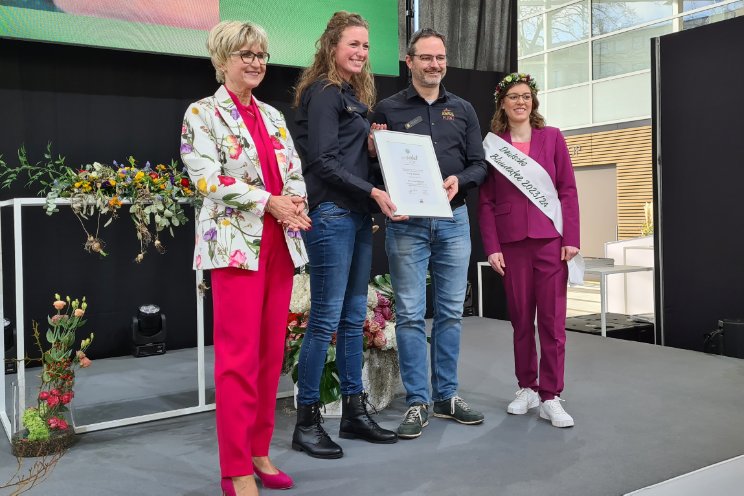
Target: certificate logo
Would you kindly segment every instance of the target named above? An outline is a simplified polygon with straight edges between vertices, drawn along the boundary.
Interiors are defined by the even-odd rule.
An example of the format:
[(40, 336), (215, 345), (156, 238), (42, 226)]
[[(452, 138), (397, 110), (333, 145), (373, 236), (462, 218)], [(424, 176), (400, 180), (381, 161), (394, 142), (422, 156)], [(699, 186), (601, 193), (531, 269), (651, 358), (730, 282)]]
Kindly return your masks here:
[(453, 111), (447, 108), (446, 108), (442, 110), (442, 116), (443, 120), (447, 120), (451, 121), (455, 119), (455, 115)]

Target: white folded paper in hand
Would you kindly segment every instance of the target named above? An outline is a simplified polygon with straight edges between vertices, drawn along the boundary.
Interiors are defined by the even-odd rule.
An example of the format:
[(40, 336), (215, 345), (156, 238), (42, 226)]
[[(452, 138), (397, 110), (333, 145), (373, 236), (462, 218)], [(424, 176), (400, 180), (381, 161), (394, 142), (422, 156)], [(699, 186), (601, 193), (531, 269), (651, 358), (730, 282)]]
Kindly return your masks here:
[(568, 268), (569, 272), (568, 279), (569, 287), (578, 286), (584, 284), (585, 262), (581, 254), (577, 253), (568, 263)]

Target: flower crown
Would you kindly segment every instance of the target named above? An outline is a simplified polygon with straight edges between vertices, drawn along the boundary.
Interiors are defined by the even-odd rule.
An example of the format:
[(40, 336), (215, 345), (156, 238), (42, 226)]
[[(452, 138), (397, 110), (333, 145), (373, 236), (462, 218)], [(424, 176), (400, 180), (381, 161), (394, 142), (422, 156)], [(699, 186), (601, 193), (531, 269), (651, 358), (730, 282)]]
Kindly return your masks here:
[(494, 94), (495, 101), (498, 101), (501, 94), (509, 87), (518, 83), (524, 83), (528, 85), (533, 93), (538, 93), (538, 88), (535, 80), (531, 75), (524, 73), (511, 73), (501, 80), (496, 87)]

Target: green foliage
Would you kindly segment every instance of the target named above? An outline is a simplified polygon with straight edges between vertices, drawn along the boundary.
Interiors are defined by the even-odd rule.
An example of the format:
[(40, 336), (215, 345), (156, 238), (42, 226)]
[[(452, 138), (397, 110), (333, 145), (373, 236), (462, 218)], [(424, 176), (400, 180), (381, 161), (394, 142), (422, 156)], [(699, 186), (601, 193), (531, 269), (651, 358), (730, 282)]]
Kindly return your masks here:
[(45, 422), (41, 417), (38, 409), (34, 408), (29, 408), (23, 413), (22, 420), (24, 425), (28, 431), (27, 439), (34, 441), (47, 440), (50, 436), (50, 432)]

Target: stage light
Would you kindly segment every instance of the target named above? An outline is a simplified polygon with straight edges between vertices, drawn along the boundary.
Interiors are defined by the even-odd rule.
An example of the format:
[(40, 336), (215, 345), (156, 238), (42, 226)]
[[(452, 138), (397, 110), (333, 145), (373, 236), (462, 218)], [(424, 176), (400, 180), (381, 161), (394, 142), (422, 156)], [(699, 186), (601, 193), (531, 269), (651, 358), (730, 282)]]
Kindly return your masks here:
[(147, 304), (139, 307), (137, 311), (137, 315), (132, 317), (132, 340), (133, 344), (132, 353), (135, 357), (142, 357), (163, 354), (166, 352), (166, 315), (160, 311), (160, 307), (154, 304)]
[(10, 320), (6, 318), (4, 321), (4, 366), (6, 374), (13, 374), (17, 372), (17, 366), (15, 352), (15, 331)]

